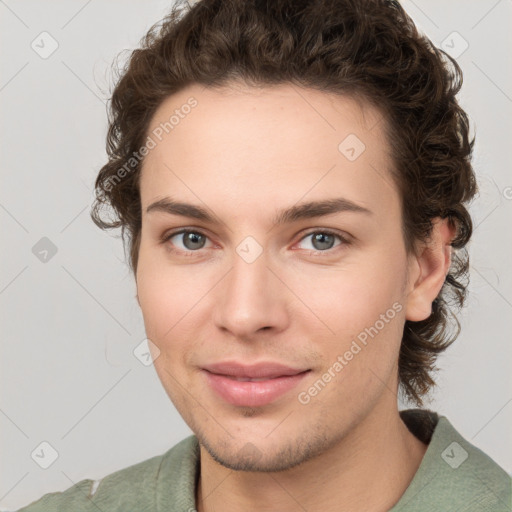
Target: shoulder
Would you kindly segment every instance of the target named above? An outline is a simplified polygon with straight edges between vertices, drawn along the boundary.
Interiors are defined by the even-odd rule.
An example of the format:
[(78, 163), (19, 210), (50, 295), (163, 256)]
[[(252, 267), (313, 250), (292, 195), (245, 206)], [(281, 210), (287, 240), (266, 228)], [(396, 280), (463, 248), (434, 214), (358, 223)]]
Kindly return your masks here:
[(87, 512), (91, 511), (114, 512), (138, 509), (145, 510), (156, 510), (157, 489), (160, 471), (163, 465), (171, 465), (185, 457), (193, 445), (195, 437), (190, 436), (171, 448), (163, 454), (145, 460), (105, 476), (99, 480), (83, 479), (64, 491), (45, 494), (37, 500), (18, 510), (17, 512)]
[(414, 478), (394, 510), (404, 510), (421, 512), (425, 510), (453, 510), (469, 512), (510, 512), (512, 508), (512, 478), (489, 456), (462, 436), (445, 416), (438, 416), (430, 411), (429, 415), (435, 425), (426, 453)]
[[(450, 483), (447, 487), (449, 492), (459, 492), (462, 498), (474, 508), (468, 506), (467, 510), (501, 512), (510, 512), (512, 508), (512, 479), (503, 468), (499, 465), (488, 455), (454, 431), (457, 435), (453, 440), (447, 439), (446, 446), (441, 453), (441, 458), (444, 466), (449, 466)], [(441, 419), (448, 422), (446, 418)]]

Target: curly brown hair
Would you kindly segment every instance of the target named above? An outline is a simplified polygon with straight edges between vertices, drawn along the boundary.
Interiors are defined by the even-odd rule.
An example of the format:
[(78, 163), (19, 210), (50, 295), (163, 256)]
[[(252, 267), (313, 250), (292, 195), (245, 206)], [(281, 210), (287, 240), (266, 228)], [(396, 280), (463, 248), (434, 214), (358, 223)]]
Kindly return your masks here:
[[(192, 4), (178, 0), (163, 19), (152, 26), (141, 41), (141, 47), (132, 51), (111, 97), (107, 141), (108, 161), (100, 170), (95, 183), (96, 198), (91, 211), (92, 220), (103, 229), (122, 227), (123, 246), (129, 245), (130, 268), (136, 275), (141, 229), (141, 208), (139, 180), (143, 159), (133, 157), (144, 144), (151, 118), (165, 98), (193, 83), (214, 87), (239, 79), (250, 85), (290, 83), (323, 91), (363, 98), (382, 111), (394, 163), (393, 178), (401, 196), (403, 234), (407, 252), (416, 251), (418, 241), (428, 241), (434, 217), (446, 218), (457, 229), (452, 244), (452, 264), (439, 294), (433, 303), (431, 316), (423, 321), (405, 323), (399, 358), (399, 383), (403, 396), (419, 405), (423, 404), (422, 397), (436, 384), (432, 377), (436, 359), (459, 335), (460, 324), (452, 310), (465, 305), (469, 260), (465, 247), (472, 234), (472, 220), (465, 206), (475, 195), (477, 187), (471, 161), (474, 139), (469, 140), (469, 119), (455, 98), (462, 84), (462, 73), (457, 63), (417, 30), (413, 22), (396, 0), (201, 0)], [(111, 206), (117, 217), (113, 220), (102, 219), (102, 206)]]

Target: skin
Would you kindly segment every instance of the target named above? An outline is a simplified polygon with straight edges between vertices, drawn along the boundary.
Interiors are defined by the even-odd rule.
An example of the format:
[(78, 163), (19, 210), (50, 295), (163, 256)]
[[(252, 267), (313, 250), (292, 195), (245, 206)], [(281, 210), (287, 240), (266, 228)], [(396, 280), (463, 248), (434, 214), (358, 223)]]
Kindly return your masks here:
[[(383, 118), (376, 109), (353, 99), (285, 84), (253, 89), (233, 82), (229, 88), (211, 90), (195, 84), (165, 99), (152, 118), (148, 133), (194, 96), (198, 103), (145, 157), (139, 188), (143, 211), (140, 251), (136, 277), (138, 297), (148, 338), (153, 342), (154, 365), (166, 392), (200, 442), (201, 469), (196, 499), (198, 511), (295, 510), (387, 511), (398, 501), (415, 474), (427, 447), (410, 433), (397, 412), (398, 356), (405, 319), (420, 321), (431, 314), (431, 303), (439, 293), (450, 264), (450, 240), (454, 234), (445, 221), (437, 220), (429, 244), (418, 245), (417, 254), (406, 254), (401, 228), (400, 197), (388, 171), (391, 165)], [(311, 370), (297, 387), (264, 407), (238, 407), (225, 402), (208, 385), (201, 370), (202, 365), (229, 359), (250, 363), (269, 360)], [(342, 212), (283, 225), (271, 223), (276, 211), (299, 203), (343, 196), (374, 213)], [(402, 308), (307, 405), (296, 398), (321, 378), (364, 329), (374, 325), (397, 302)], [(147, 205), (166, 196), (206, 208), (217, 220), (214, 224), (162, 212), (146, 212)], [(355, 134), (367, 147), (355, 161), (349, 161), (337, 148), (348, 134)], [(161, 244), (162, 236), (180, 228), (199, 229), (206, 237), (194, 246), (178, 235)], [(238, 245), (251, 235), (263, 251), (251, 264), (236, 252)], [(330, 244), (315, 244), (310, 233), (334, 230), (351, 242), (346, 243), (335, 237)]]

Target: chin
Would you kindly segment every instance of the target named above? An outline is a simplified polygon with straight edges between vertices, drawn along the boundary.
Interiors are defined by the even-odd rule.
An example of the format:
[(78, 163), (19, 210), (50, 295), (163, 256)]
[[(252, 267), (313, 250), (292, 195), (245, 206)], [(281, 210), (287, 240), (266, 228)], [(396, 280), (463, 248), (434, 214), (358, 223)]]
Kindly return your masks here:
[(234, 439), (227, 435), (224, 439), (214, 442), (207, 436), (196, 434), (200, 444), (213, 460), (230, 470), (252, 472), (280, 472), (296, 467), (320, 454), (328, 448), (330, 444), (327, 438), (316, 435), (311, 436), (304, 434), (298, 434), (297, 437), (289, 436), (285, 439), (283, 437), (272, 440), (267, 438), (247, 439)]

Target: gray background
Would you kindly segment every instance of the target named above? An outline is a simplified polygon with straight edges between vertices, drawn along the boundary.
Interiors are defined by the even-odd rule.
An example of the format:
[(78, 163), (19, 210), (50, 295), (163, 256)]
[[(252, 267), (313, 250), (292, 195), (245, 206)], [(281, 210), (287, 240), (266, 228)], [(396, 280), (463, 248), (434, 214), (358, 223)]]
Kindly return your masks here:
[[(89, 218), (94, 177), (105, 161), (106, 103), (113, 79), (110, 67), (115, 56), (124, 49), (134, 49), (148, 28), (168, 11), (169, 1), (0, 1), (0, 45), (1, 163), (0, 216), (2, 239), (0, 286), (1, 323), (0, 412), (1, 444), (0, 507), (13, 510), (46, 493), (65, 489), (83, 478), (96, 478), (161, 453), (191, 433), (168, 399), (151, 365), (146, 366), (132, 353), (145, 337), (141, 313), (135, 298), (135, 286), (126, 264), (119, 234), (101, 232)], [(419, 27), (437, 44), (460, 54), (466, 43), (470, 46), (457, 58), (466, 76), (461, 99), (477, 132), (475, 163), (481, 191), (471, 208), (476, 228), (470, 247), (471, 279), (469, 303), (461, 318), (463, 331), (456, 343), (439, 360), (438, 388), (427, 407), (446, 415), (463, 436), (487, 453), (508, 472), (512, 473), (512, 382), (511, 375), (512, 281), (511, 261), (512, 179), (509, 154), (512, 130), (512, 86), (510, 61), (512, 0), (466, 1), (415, 0), (402, 2)], [(30, 45), (40, 42), (44, 30), (60, 45), (53, 54), (44, 59)], [(46, 440), (59, 455), (46, 470), (39, 465), (50, 462), (51, 450), (39, 444)], [(49, 244), (47, 237), (58, 251), (41, 261)], [(51, 41), (46, 38), (43, 49), (49, 50)]]

